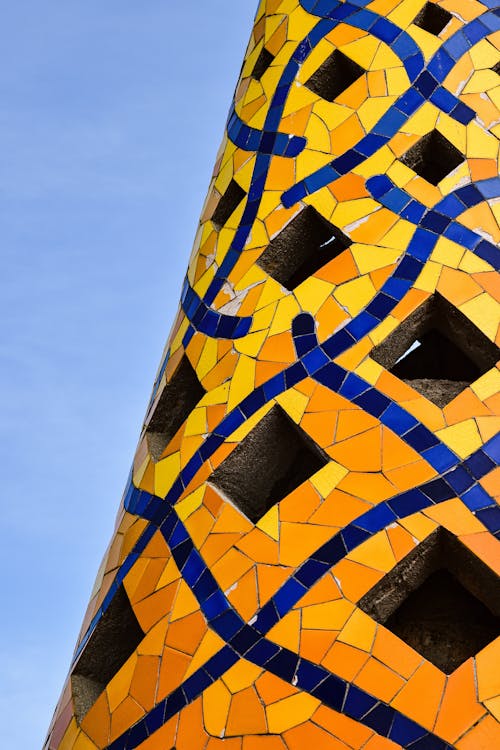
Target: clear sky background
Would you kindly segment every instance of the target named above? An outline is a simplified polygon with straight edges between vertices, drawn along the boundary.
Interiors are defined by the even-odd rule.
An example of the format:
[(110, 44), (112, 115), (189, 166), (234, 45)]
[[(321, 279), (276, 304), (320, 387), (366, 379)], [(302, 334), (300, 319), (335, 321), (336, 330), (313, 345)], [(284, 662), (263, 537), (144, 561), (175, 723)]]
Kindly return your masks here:
[(174, 318), (181, 284), (258, 0), (3, 0), (0, 33), (0, 307), (0, 388), (2, 476), (0, 667), (0, 747), (10, 750), (40, 749), (68, 668), (93, 581), (111, 533), (162, 349)]

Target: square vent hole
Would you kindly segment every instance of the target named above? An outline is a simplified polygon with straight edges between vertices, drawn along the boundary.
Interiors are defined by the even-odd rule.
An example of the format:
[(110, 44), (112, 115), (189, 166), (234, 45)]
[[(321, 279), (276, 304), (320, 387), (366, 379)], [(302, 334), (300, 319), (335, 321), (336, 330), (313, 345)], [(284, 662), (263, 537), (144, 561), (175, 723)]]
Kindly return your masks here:
[(166, 447), (206, 392), (200, 383), (194, 370), (187, 357), (184, 355), (171, 378), (164, 388), (146, 428), (146, 434), (149, 451), (154, 461), (158, 461)]
[(110, 605), (99, 621), (78, 659), (71, 675), (71, 686), (76, 718), (80, 723), (110, 681), (134, 652), (144, 637), (144, 633), (137, 620), (123, 585), (121, 585), (115, 594)]
[(216, 229), (220, 230), (225, 224), (244, 198), (246, 194), (242, 187), (233, 179), (232, 179), (225, 192), (221, 197), (215, 209), (211, 219)]
[(257, 523), (267, 512), (273, 506), (294, 490), (328, 462), (327, 458), (315, 443), (290, 418), (277, 404), (263, 418), (211, 475), (209, 482), (240, 509), (253, 523)]
[(399, 160), (423, 178), (435, 186), (461, 164), (465, 159), (464, 155), (436, 129), (424, 136), (407, 151)]
[(270, 243), (257, 262), (260, 267), (289, 291), (294, 289), (316, 271), (339, 255), (353, 243), (343, 232), (323, 218), (311, 205), (300, 211)]
[(494, 366), (500, 357), (500, 350), (461, 312), (436, 292), (394, 330), (390, 336), (372, 351), (373, 359), (441, 408), (447, 404), (475, 380)]
[(448, 675), (500, 635), (500, 578), (455, 537), (443, 528), (438, 528), (395, 566), (380, 582), (365, 595), (359, 603), (361, 609), (392, 632)]
[(422, 29), (436, 36), (440, 34), (442, 30), (446, 27), (453, 16), (450, 13), (440, 6), (432, 2), (427, 2), (419, 14), (415, 18), (413, 23)]
[(333, 102), (338, 96), (346, 90), (366, 72), (360, 65), (337, 49), (336, 49), (315, 72), (307, 81), (305, 84), (311, 91), (329, 102)]
[(260, 81), (262, 77), (274, 60), (274, 55), (270, 52), (264, 47), (261, 51), (257, 59), (251, 74), (251, 77), (256, 80)]

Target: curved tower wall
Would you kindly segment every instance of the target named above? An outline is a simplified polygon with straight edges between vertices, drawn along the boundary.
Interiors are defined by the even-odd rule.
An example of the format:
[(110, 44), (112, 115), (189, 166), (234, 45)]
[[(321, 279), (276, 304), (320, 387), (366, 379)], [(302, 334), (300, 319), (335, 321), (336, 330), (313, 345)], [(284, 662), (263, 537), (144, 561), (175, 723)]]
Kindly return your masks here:
[(500, 12), (490, 0), (401, 1), (263, 0), (260, 4), (203, 212), (181, 297), (181, 305), (158, 372), (114, 534), (99, 572), (70, 670), (45, 746), (49, 750), (295, 750), (314, 746), (327, 750), (446, 750), (493, 750), (500, 746), (499, 452), (499, 197)]

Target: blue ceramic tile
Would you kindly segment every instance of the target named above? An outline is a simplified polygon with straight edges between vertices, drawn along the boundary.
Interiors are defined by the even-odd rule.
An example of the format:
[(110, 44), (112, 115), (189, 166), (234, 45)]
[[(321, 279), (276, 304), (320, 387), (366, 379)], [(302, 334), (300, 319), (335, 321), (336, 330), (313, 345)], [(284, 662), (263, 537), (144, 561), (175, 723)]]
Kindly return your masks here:
[(344, 713), (348, 716), (356, 720), (360, 720), (371, 710), (377, 705), (378, 701), (374, 698), (354, 685), (350, 685), (348, 691), (344, 707)]
[(345, 682), (334, 675), (329, 675), (323, 682), (311, 691), (313, 696), (319, 699), (326, 705), (335, 710), (340, 711), (344, 703), (345, 696), (347, 687)]

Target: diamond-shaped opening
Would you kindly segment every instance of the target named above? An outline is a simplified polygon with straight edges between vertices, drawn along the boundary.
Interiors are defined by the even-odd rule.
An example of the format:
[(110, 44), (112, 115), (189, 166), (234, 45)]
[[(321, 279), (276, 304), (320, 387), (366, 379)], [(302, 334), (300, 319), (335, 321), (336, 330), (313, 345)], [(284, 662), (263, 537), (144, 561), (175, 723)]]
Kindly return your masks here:
[(426, 31), (436, 36), (440, 34), (442, 30), (446, 27), (453, 16), (450, 13), (440, 6), (432, 2), (427, 2), (426, 4), (414, 20), (414, 24)]
[(500, 635), (500, 578), (455, 537), (443, 528), (439, 528), (397, 564), (359, 603), (361, 609), (387, 628), (445, 673), (449, 674)]
[(246, 194), (242, 187), (233, 179), (229, 184), (225, 192), (220, 199), (211, 218), (212, 222), (219, 231), (225, 224), (244, 198)]
[(257, 262), (258, 265), (283, 286), (290, 290), (294, 289), (316, 271), (339, 255), (353, 243), (343, 232), (323, 218), (311, 205), (300, 211), (270, 243)]
[(80, 723), (110, 681), (136, 649), (144, 637), (144, 633), (138, 622), (124, 588), (120, 585), (107, 610), (102, 616), (91, 636), (80, 655), (71, 676), (71, 686), (76, 718)]
[(260, 81), (262, 77), (272, 63), (274, 59), (274, 55), (270, 52), (264, 47), (261, 51), (257, 59), (253, 69), (251, 75), (254, 79)]
[(396, 328), (389, 337), (372, 351), (373, 359), (441, 408), (447, 404), (475, 380), (494, 366), (500, 358), (500, 349), (461, 312), (436, 292)]
[(288, 416), (277, 404), (263, 418), (211, 475), (209, 482), (240, 509), (253, 523), (257, 523), (267, 511), (320, 469), (329, 461), (316, 444)]
[(336, 49), (315, 72), (307, 81), (305, 85), (314, 93), (326, 100), (332, 102), (343, 92), (362, 76), (366, 71), (360, 65), (337, 49)]
[(500, 75), (500, 60), (490, 69), (498, 75)]
[(147, 426), (146, 433), (149, 451), (154, 461), (158, 461), (167, 445), (188, 417), (190, 413), (206, 392), (198, 380), (196, 373), (186, 356), (184, 355), (171, 378), (164, 388)]
[(461, 152), (437, 130), (433, 130), (424, 136), (416, 143), (401, 157), (401, 161), (420, 176), (435, 186), (462, 163), (465, 158)]

